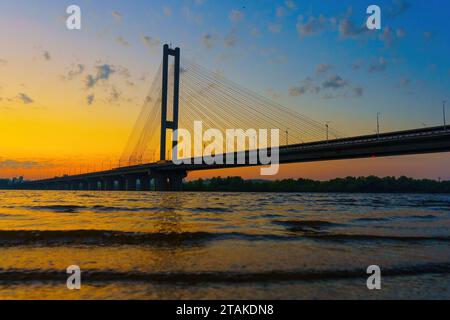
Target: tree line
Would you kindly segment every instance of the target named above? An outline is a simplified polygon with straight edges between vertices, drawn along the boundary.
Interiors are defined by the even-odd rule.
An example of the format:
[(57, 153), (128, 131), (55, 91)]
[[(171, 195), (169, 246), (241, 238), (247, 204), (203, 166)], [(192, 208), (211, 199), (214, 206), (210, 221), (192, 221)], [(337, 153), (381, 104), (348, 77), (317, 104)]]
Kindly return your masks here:
[(353, 193), (450, 193), (450, 181), (439, 181), (428, 179), (416, 179), (405, 177), (383, 177), (369, 176), (367, 177), (354, 177), (338, 178), (327, 181), (321, 181), (306, 179), (288, 179), (271, 181), (267, 180), (245, 180), (240, 177), (217, 177), (210, 179), (201, 179), (190, 181), (184, 183), (184, 190), (189, 191), (206, 191), (239, 192), (334, 192), (338, 193), (342, 192)]

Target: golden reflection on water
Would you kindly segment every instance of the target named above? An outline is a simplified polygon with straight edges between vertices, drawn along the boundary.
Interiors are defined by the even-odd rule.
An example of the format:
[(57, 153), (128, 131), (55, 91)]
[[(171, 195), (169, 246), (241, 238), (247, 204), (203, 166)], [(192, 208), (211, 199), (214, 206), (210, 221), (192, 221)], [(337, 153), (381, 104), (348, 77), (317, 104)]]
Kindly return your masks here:
[[(76, 192), (0, 191), (0, 298), (26, 298), (30, 299), (113, 298), (117, 299), (138, 298), (297, 298), (308, 297), (307, 291), (323, 297), (338, 294), (342, 296), (365, 295), (357, 279), (327, 281), (332, 291), (322, 291), (324, 283), (315, 281), (299, 282), (272, 280), (270, 275), (272, 271), (300, 273), (307, 271), (331, 273), (343, 270), (361, 270), (362, 275), (369, 264), (378, 264), (387, 267), (425, 265), (432, 263), (450, 264), (450, 249), (445, 238), (450, 235), (449, 196), (419, 196), (288, 194), (174, 193)], [(84, 271), (100, 271), (111, 276), (111, 280), (86, 282), (80, 292), (68, 291), (64, 283), (40, 279), (41, 272), (64, 272), (67, 267), (76, 264)], [(247, 283), (194, 281), (197, 275), (214, 274), (216, 278), (229, 273), (249, 275), (262, 273), (265, 280)], [(163, 277), (168, 274), (185, 274), (189, 283), (166, 281), (154, 283), (152, 277)], [(378, 240), (346, 240), (339, 235), (355, 235), (387, 236)], [(118, 281), (121, 273), (128, 275), (139, 273), (147, 275), (143, 281)], [(29, 277), (23, 282), (4, 276), (11, 269)], [(426, 241), (400, 241), (389, 238), (403, 236), (428, 237)], [(412, 279), (418, 288), (433, 282), (433, 277)], [(403, 283), (393, 280), (393, 289), (384, 294), (392, 294)], [(337, 236), (336, 240), (319, 240), (321, 235)], [(90, 230), (94, 233), (68, 233), (73, 230)], [(55, 235), (45, 231), (63, 231)]]

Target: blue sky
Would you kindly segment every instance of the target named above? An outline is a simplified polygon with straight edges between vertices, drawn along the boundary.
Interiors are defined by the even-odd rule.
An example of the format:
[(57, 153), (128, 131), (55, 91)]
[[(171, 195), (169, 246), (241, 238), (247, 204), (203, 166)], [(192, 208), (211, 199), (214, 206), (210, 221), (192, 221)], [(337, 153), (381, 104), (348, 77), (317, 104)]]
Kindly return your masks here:
[[(201, 0), (169, 1), (62, 1), (48, 0), (32, 2), (20, 1), (2, 1), (0, 8), (4, 19), (31, 19), (39, 26), (41, 34), (36, 34), (32, 44), (57, 53), (68, 62), (75, 57), (82, 60), (108, 59), (126, 66), (137, 73), (142, 69), (152, 73), (160, 58), (160, 42), (181, 46), (184, 55), (212, 69), (221, 70), (227, 77), (314, 117), (334, 119), (340, 126), (350, 115), (361, 120), (361, 131), (379, 110), (384, 116), (387, 129), (438, 123), (440, 102), (449, 96), (450, 78), (449, 45), (450, 29), (446, 25), (450, 12), (450, 4), (444, 1), (397, 0), (375, 1), (265, 1), (223, 1)], [(83, 29), (77, 35), (62, 28), (65, 7), (70, 4), (79, 4), (83, 15)], [(360, 28), (365, 24), (367, 6), (374, 3), (382, 8), (382, 31), (361, 32)], [(324, 90), (323, 83), (328, 79), (341, 80), (340, 88)], [(154, 40), (154, 48), (148, 49), (149, 43), (144, 43), (144, 35)], [(319, 75), (320, 64), (325, 71)], [(66, 54), (70, 49), (74, 55)]]

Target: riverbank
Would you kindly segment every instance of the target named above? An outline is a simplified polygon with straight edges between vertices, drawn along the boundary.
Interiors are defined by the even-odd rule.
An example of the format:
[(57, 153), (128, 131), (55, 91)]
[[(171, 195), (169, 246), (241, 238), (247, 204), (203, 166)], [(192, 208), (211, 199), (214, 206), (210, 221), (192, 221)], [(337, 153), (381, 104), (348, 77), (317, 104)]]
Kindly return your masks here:
[(189, 191), (209, 191), (232, 192), (288, 192), (351, 193), (426, 193), (434, 194), (443, 193), (450, 193), (450, 181), (439, 181), (427, 179), (414, 179), (406, 177), (385, 177), (381, 178), (373, 176), (367, 177), (356, 177), (338, 178), (327, 181), (321, 181), (306, 179), (288, 179), (271, 181), (267, 180), (245, 180), (240, 177), (231, 177), (223, 178), (219, 177), (206, 180), (201, 179), (190, 181), (184, 183), (184, 190)]

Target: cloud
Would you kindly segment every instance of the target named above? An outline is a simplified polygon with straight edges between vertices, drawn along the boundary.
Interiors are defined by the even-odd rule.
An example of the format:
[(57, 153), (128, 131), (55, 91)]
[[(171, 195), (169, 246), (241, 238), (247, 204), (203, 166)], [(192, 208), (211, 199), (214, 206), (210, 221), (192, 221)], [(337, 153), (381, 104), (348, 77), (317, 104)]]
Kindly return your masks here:
[(210, 49), (214, 46), (214, 37), (210, 34), (204, 34), (202, 37), (202, 43), (205, 48)]
[(365, 25), (357, 26), (348, 18), (344, 18), (339, 21), (339, 33), (341, 37), (346, 38), (354, 38), (368, 33), (369, 31)]
[(158, 38), (153, 38), (149, 36), (142, 34), (140, 36), (142, 43), (150, 49), (153, 50), (160, 47), (161, 43), (161, 40)]
[(358, 86), (359, 87), (356, 87), (352, 89), (353, 95), (355, 97), (359, 97), (363, 96), (364, 90), (362, 87)]
[(116, 38), (116, 42), (121, 45), (125, 47), (131, 47), (131, 44), (127, 41), (121, 36), (120, 36)]
[(411, 79), (407, 78), (402, 78), (400, 81), (400, 86), (404, 87), (408, 87), (410, 85), (411, 81)]
[(256, 37), (260, 36), (261, 34), (260, 30), (256, 27), (253, 27), (250, 31), (251, 36)]
[(3, 66), (7, 64), (7, 60), (3, 59), (0, 58), (0, 66)]
[(282, 64), (287, 62), (288, 61), (288, 57), (285, 55), (281, 55), (281, 56), (270, 58), (271, 59), (267, 60), (267, 64), (271, 65), (276, 64)]
[(392, 5), (389, 7), (387, 11), (388, 17), (392, 17), (390, 18), (396, 17), (406, 12), (411, 6), (411, 5), (408, 1), (400, 0), (394, 0)]
[(240, 22), (244, 19), (244, 15), (241, 11), (234, 9), (230, 11), (229, 17), (230, 21), (234, 24), (236, 24)]
[(44, 59), (48, 61), (51, 60), (51, 56), (49, 52), (48, 51), (44, 51), (43, 54)]
[(24, 93), (19, 93), (17, 97), (22, 103), (27, 104), (31, 104), (35, 101), (26, 94)]
[(168, 17), (172, 15), (172, 8), (168, 6), (164, 6), (163, 9), (163, 14)]
[(349, 83), (348, 81), (343, 79), (341, 76), (337, 75), (332, 75), (322, 82), (322, 87), (325, 89), (331, 89), (336, 90), (342, 88), (343, 88), (349, 85)]
[(387, 46), (392, 46), (398, 39), (403, 38), (406, 34), (404, 30), (400, 28), (394, 31), (391, 27), (388, 27), (384, 28), (383, 32), (379, 37), (379, 39)]
[(9, 159), (5, 159), (7, 160), (0, 160), (0, 168), (3, 169), (29, 169), (40, 168), (45, 167), (45, 165), (41, 163), (33, 161), (21, 161)]
[(277, 34), (275, 33), (280, 33), (282, 28), (283, 27), (279, 24), (273, 23), (269, 23), (268, 28), (268, 30), (272, 33)]
[(86, 97), (86, 98), (88, 105), (92, 105), (95, 99), (95, 95), (93, 94), (89, 95)]
[(102, 80), (106, 81), (109, 80), (110, 76), (115, 72), (115, 70), (113, 66), (108, 64), (104, 64), (95, 67), (96, 71), (96, 75), (88, 75), (86, 81), (86, 85), (89, 89), (90, 88), (94, 87), (98, 82)]
[(188, 7), (184, 7), (182, 10), (182, 12), (184, 16), (187, 20), (196, 24), (199, 25), (202, 23), (203, 19), (201, 15), (197, 13), (196, 13)]
[(306, 93), (311, 93), (318, 94), (321, 90), (320, 86), (315, 85), (313, 79), (309, 77), (307, 77), (303, 81), (299, 82), (302, 84), (299, 86), (291, 86), (288, 91), (290, 96), (294, 97), (303, 95)]
[(73, 69), (69, 70), (67, 74), (68, 75), (64, 75), (61, 77), (65, 80), (71, 80), (80, 75), (84, 72), (85, 68), (86, 67), (82, 64), (75, 64), (77, 65), (73, 65)]
[(306, 17), (302, 15), (299, 15), (297, 21), (296, 27), (298, 32), (301, 37), (305, 37), (319, 34), (331, 28), (335, 24), (335, 20), (332, 18), (330, 19), (322, 15), (317, 16), (319, 17), (312, 16)]
[(280, 93), (275, 90), (272, 88), (268, 88), (267, 90), (266, 88), (266, 93), (270, 98), (275, 99), (279, 98), (280, 97)]
[(126, 79), (130, 78), (131, 76), (131, 74), (128, 68), (122, 66), (118, 66), (117, 68), (117, 72), (118, 74)]
[(356, 60), (356, 61), (352, 63), (352, 68), (353, 70), (357, 70), (361, 69), (362, 65), (363, 67), (364, 61), (361, 59), (360, 59)]
[(424, 31), (426, 32), (423, 32), (423, 36), (425, 41), (427, 41), (427, 42), (432, 40), (434, 36), (432, 32), (428, 31)]
[(291, 10), (295, 10), (297, 7), (296, 3), (292, 0), (285, 0), (285, 3), (287, 7)]
[(237, 43), (237, 34), (235, 29), (232, 29), (225, 37), (224, 42), (224, 46), (227, 48), (234, 47)]
[(402, 38), (406, 36), (406, 34), (405, 30), (401, 28), (397, 28), (396, 33), (396, 34), (398, 38)]
[(384, 57), (380, 57), (377, 62), (373, 63), (369, 66), (369, 72), (373, 73), (376, 72), (381, 72), (386, 70), (387, 66), (387, 61)]
[(121, 22), (123, 20), (123, 16), (120, 12), (116, 11), (114, 11), (111, 13), (113, 18), (116, 22)]
[(277, 7), (276, 10), (276, 16), (278, 17), (282, 17), (286, 15), (286, 9), (284, 7), (280, 6), (281, 7)]
[(35, 60), (39, 60), (39, 61), (43, 60), (45, 61), (49, 61), (53, 58), (48, 50), (45, 50), (38, 46), (39, 47), (35, 47), (35, 50), (36, 48), (38, 52), (37, 53), (33, 58)]
[(332, 66), (328, 64), (322, 63), (323, 64), (319, 64), (316, 69), (316, 72), (318, 75), (326, 73), (331, 69), (332, 69)]
[(294, 97), (303, 95), (306, 92), (303, 87), (293, 86), (291, 86), (288, 91), (290, 96)]

